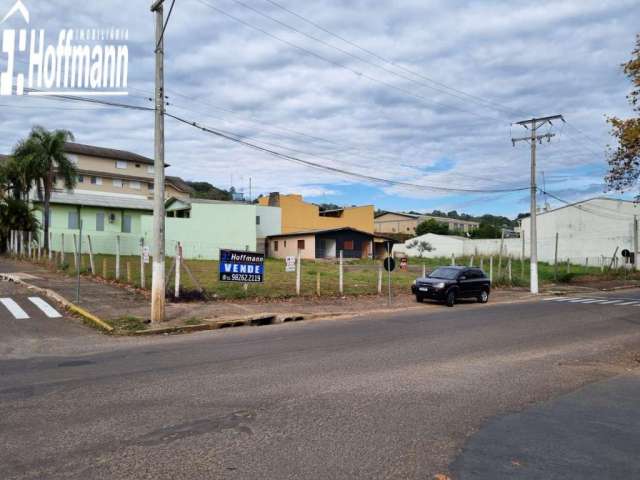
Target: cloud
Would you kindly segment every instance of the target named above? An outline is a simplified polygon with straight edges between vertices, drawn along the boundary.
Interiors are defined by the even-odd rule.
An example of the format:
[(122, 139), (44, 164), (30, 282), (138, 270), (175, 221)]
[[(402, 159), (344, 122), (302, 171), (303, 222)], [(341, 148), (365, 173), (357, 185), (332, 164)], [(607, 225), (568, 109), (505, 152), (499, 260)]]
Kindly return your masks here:
[[(512, 146), (509, 138), (527, 134), (509, 123), (535, 115), (561, 113), (590, 139), (570, 127), (554, 126), (551, 131), (557, 134), (552, 143), (539, 147), (539, 167), (545, 172), (548, 189), (570, 195), (600, 183), (606, 166), (603, 153), (609, 139), (604, 114), (629, 115), (625, 97), (630, 86), (618, 67), (629, 57), (640, 17), (635, 0), (523, 2), (426, 0), (341, 2), (336, 0), (305, 2), (282, 1), (287, 7), (376, 54), (364, 53), (262, 0), (249, 5), (286, 24), (349, 52), (348, 56), (227, 0), (205, 1), (247, 23), (281, 38), (283, 42), (239, 23), (195, 0), (178, 2), (166, 33), (166, 86), (170, 112), (207, 125), (235, 133), (262, 145), (319, 163), (364, 174), (417, 184), (478, 189), (521, 187), (529, 184), (529, 154), (527, 145)], [(237, 145), (168, 119), (166, 126), (167, 156), (171, 174), (224, 186), (252, 178), (255, 193), (280, 190), (330, 198), (360, 180), (303, 166)], [(2, 128), (0, 151), (8, 151), (36, 122), (50, 128), (70, 128), (80, 142), (131, 150), (150, 157), (153, 153), (153, 112), (83, 108), (81, 104), (23, 97), (0, 99)], [(34, 27), (53, 32), (63, 27), (113, 26), (130, 30), (130, 103), (149, 106), (153, 92), (153, 17), (146, 2), (111, 0), (81, 3), (65, 0), (27, 2)], [(519, 194), (486, 196), (438, 193), (432, 190), (376, 185), (383, 198), (375, 198), (378, 207), (402, 197), (404, 209), (445, 208), (458, 204), (471, 205), (479, 198), (485, 211), (517, 214)], [(10, 9), (12, 0), (0, 0), (0, 13)], [(473, 96), (442, 88), (442, 82)], [(378, 57), (390, 58), (394, 64), (383, 63)], [(574, 183), (567, 188), (568, 174)]]

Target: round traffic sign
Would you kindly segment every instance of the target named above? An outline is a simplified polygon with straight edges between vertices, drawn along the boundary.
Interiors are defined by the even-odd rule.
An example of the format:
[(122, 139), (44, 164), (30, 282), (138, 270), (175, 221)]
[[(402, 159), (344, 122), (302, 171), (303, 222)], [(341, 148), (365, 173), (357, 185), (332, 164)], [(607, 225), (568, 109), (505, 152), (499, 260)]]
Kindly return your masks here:
[(386, 259), (385, 257), (383, 264), (386, 271), (393, 271), (395, 268), (396, 264), (395, 260), (391, 257), (387, 257)]

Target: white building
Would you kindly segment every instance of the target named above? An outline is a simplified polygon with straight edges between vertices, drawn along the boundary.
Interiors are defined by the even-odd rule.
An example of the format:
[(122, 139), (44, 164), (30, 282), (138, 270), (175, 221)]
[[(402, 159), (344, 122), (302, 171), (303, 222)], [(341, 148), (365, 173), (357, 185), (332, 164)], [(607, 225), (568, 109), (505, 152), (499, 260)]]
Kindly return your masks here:
[[(555, 259), (556, 233), (558, 238), (558, 259), (563, 262), (569, 260), (575, 264), (584, 264), (597, 265), (603, 262), (609, 263), (614, 255), (620, 259), (622, 250), (634, 251), (634, 216), (640, 217), (640, 204), (629, 201), (599, 197), (570, 204), (556, 209), (538, 213), (537, 219), (538, 257), (540, 261), (553, 263)], [(530, 256), (530, 218), (524, 218), (521, 223), (521, 238), (491, 239), (471, 239), (460, 237), (429, 234), (421, 236), (394, 247), (394, 253), (412, 256), (419, 256), (418, 249), (408, 247), (415, 240), (428, 242), (434, 250), (422, 253), (422, 257), (440, 257), (482, 255), (499, 255), (501, 246), (503, 255), (519, 259), (524, 249), (525, 258)]]

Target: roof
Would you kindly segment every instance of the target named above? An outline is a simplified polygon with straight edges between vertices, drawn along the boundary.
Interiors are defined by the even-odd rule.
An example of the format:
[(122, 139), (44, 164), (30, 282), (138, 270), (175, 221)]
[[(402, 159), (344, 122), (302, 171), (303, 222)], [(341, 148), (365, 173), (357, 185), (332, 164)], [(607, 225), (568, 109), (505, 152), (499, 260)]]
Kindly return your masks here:
[(378, 218), (384, 215), (389, 214), (397, 215), (406, 217), (408, 218), (417, 219), (421, 217), (421, 215), (412, 214), (401, 212), (384, 211), (375, 215), (375, 218)]
[[(567, 208), (572, 207), (576, 207), (583, 204), (591, 202), (595, 200), (603, 200), (620, 203), (626, 203), (638, 205), (640, 209), (639, 204), (631, 200), (618, 199), (606, 197), (598, 196), (600, 197), (594, 197), (564, 205), (550, 210), (537, 212), (538, 218), (539, 216), (551, 213)], [(608, 213), (615, 214), (624, 215), (624, 212), (618, 212), (612, 211)], [(526, 220), (530, 220), (530, 216), (519, 219), (523, 221)], [(603, 211), (601, 212), (597, 212), (603, 215), (607, 215), (607, 212)], [(585, 210), (583, 210), (587, 213), (594, 213)]]
[(154, 160), (131, 152), (120, 150), (93, 146), (69, 142), (67, 142), (64, 149), (66, 153), (77, 154), (97, 157), (120, 160), (123, 160), (150, 165), (154, 165)]
[(185, 193), (194, 194), (195, 190), (186, 182), (182, 178), (175, 176), (165, 176), (165, 180), (179, 190)]
[[(134, 198), (114, 196), (89, 194), (81, 194), (66, 192), (53, 192), (51, 198), (51, 204), (60, 204), (86, 206), (109, 208), (114, 208), (134, 210), (142, 210), (153, 211), (153, 202), (144, 198)], [(42, 202), (35, 197), (34, 202), (38, 203)]]
[(274, 235), (269, 236), (268, 238), (274, 238), (295, 236), (323, 234), (340, 232), (344, 231), (348, 231), (365, 235), (373, 237), (375, 234), (349, 227), (339, 227), (341, 228), (323, 229), (312, 229)]

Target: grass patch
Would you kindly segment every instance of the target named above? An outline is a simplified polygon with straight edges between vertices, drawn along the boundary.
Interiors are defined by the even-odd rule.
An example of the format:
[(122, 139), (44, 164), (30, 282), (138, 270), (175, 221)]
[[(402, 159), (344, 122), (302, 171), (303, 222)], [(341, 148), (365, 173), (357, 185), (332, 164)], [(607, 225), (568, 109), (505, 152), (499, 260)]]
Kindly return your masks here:
[(124, 316), (110, 322), (113, 327), (117, 330), (131, 332), (144, 330), (148, 329), (148, 324), (144, 322), (144, 320), (138, 317), (132, 316)]
[(185, 322), (184, 320), (184, 325), (190, 326), (199, 325), (203, 323), (203, 321), (202, 320), (198, 318), (193, 317), (189, 319), (188, 318)]

